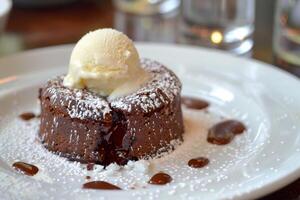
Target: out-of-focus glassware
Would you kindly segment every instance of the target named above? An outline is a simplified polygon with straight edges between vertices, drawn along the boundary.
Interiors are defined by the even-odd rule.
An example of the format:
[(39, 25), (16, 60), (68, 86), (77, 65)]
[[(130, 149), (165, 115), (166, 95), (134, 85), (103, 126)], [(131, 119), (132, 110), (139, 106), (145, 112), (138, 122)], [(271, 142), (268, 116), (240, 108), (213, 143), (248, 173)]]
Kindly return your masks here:
[(114, 4), (116, 8), (114, 19), (114, 28), (123, 32), (127, 34), (131, 38), (136, 41), (142, 41), (161, 42), (172, 43), (176, 42), (177, 36), (177, 28), (179, 16), (179, 10), (180, 0), (114, 0)]
[(177, 32), (178, 18), (179, 20), (178, 13), (178, 9), (168, 13), (156, 15), (148, 15), (144, 16), (138, 15), (134, 15), (119, 11), (115, 11), (114, 22), (114, 28), (127, 34), (131, 38), (136, 41), (160, 42), (163, 43), (175, 43), (177, 38)]
[(4, 29), (4, 28), (6, 24), (7, 18), (11, 9), (12, 5), (12, 4), (11, 0), (0, 0), (0, 35)]
[(273, 45), (274, 57), (275, 64), (299, 76), (300, 78), (300, 0), (278, 0), (277, 2), (276, 9), (274, 29)]
[(208, 47), (222, 49), (233, 53), (237, 55), (251, 55), (251, 51), (253, 46), (253, 38), (255, 11), (255, 0), (182, 0), (182, 16), (180, 30), (181, 31), (179, 41), (183, 43)]
[(114, 3), (118, 9), (119, 10), (130, 13), (142, 15), (146, 15), (167, 13), (174, 10), (179, 7), (180, 3), (180, 0), (114, 0)]

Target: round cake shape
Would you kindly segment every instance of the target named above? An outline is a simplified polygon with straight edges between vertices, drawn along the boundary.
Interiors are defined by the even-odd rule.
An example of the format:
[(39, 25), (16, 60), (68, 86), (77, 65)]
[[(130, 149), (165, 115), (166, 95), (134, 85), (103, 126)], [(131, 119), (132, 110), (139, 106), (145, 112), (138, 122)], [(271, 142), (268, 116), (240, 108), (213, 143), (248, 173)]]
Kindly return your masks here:
[(150, 80), (135, 92), (124, 96), (113, 99), (101, 96), (86, 89), (71, 89), (63, 86), (63, 75), (47, 82), (45, 86), (41, 88), (39, 98), (41, 102), (41, 120), (39, 136), (44, 145), (47, 149), (70, 159), (82, 162), (92, 162), (104, 165), (107, 165), (114, 162), (118, 164), (126, 164), (128, 160), (133, 160), (155, 156), (174, 148), (174, 144), (182, 141), (182, 135), (184, 131), (181, 107), (181, 83), (174, 73), (159, 63), (148, 59), (143, 59), (140, 64), (151, 76)]

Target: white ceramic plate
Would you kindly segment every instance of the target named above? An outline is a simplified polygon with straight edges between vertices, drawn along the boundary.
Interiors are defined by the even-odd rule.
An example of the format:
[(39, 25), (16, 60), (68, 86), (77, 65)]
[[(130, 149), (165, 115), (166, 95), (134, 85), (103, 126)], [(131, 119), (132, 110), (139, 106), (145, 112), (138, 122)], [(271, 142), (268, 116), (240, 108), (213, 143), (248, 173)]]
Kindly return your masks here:
[[(125, 189), (121, 191), (108, 191), (82, 190), (81, 185), (86, 181), (84, 178), (87, 172), (77, 163), (69, 162), (43, 149), (35, 139), (38, 124), (38, 120), (26, 123), (19, 120), (17, 116), (20, 112), (38, 110), (36, 101), (37, 90), (48, 78), (67, 71), (68, 61), (72, 46), (61, 46), (30, 51), (0, 59), (0, 199), (101, 199), (106, 197), (110, 199), (162, 199), (225, 199), (253, 199), (274, 191), (300, 177), (300, 91), (300, 83), (298, 79), (269, 65), (252, 60), (239, 58), (216, 51), (205, 49), (181, 46), (150, 44), (141, 44), (136, 45), (142, 57), (152, 58), (163, 63), (175, 71), (183, 83), (183, 94), (196, 96), (206, 99), (211, 102), (209, 112), (185, 110), (184, 115), (187, 127), (186, 141), (173, 153), (162, 159), (151, 161), (155, 169), (150, 170), (148, 175), (131, 172), (119, 172), (111, 176), (105, 175), (106, 171), (92, 174), (93, 179), (102, 179), (118, 185)], [(244, 122), (248, 128), (246, 133), (235, 138), (231, 144), (224, 146), (219, 146), (208, 144), (205, 139), (207, 129), (214, 121), (218, 120), (218, 116), (238, 119)], [(18, 174), (10, 167), (13, 162), (19, 160), (23, 160), (36, 165), (41, 169), (37, 176), (31, 177)], [(169, 185), (163, 186), (150, 186), (145, 183), (151, 174), (159, 170), (167, 171), (175, 180)], [(186, 164), (187, 160), (194, 156), (207, 156), (210, 160), (209, 166), (201, 169), (189, 169)], [(142, 183), (133, 190), (128, 187), (135, 182)]]

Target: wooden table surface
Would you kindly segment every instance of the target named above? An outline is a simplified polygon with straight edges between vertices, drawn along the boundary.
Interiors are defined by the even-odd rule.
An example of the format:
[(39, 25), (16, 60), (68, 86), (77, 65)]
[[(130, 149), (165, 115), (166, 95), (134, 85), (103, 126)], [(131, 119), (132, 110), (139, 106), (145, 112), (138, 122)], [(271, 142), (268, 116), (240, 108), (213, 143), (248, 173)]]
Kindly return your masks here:
[[(6, 30), (7, 33), (12, 33), (16, 36), (22, 39), (23, 48), (28, 49), (53, 45), (56, 45), (76, 42), (82, 35), (91, 30), (107, 27), (114, 27), (114, 16), (115, 10), (110, 0), (104, 1), (81, 1), (68, 5), (58, 7), (38, 9), (28, 8), (13, 8), (9, 18)], [(283, 188), (269, 195), (262, 198), (264, 200), (281, 200), (300, 199), (300, 178), (298, 180)], [(259, 47), (255, 46), (253, 54), (255, 58), (267, 62), (272, 62), (272, 57), (271, 46), (261, 45)]]

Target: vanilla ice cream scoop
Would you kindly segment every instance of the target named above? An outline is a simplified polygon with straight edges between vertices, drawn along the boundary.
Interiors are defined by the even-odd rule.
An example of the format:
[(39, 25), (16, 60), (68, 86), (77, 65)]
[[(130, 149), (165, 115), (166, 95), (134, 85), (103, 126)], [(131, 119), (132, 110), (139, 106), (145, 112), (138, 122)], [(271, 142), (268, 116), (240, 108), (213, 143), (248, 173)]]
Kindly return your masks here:
[(98, 30), (88, 33), (81, 38), (75, 46), (72, 52), (70, 60), (68, 73), (64, 80), (64, 86), (72, 88), (86, 88), (105, 96), (118, 97), (137, 90), (147, 79), (147, 74), (140, 65), (140, 61), (138, 53), (132, 41), (124, 34), (118, 31), (111, 29), (98, 29)]

